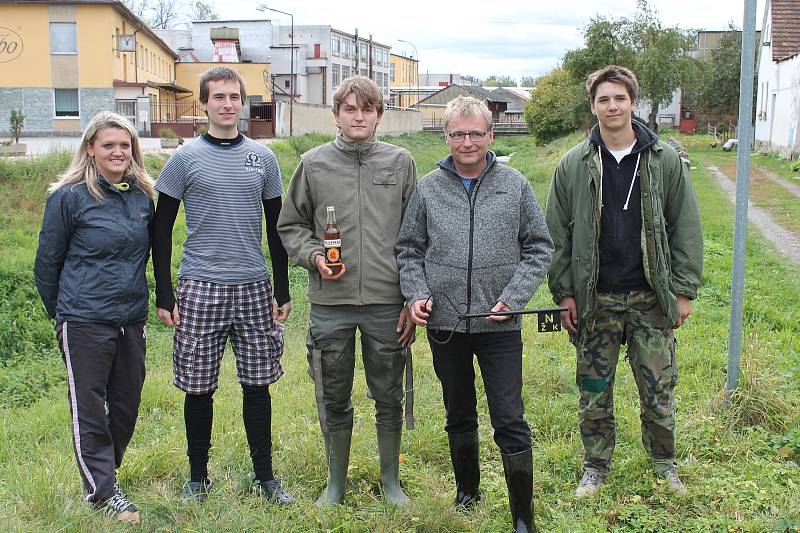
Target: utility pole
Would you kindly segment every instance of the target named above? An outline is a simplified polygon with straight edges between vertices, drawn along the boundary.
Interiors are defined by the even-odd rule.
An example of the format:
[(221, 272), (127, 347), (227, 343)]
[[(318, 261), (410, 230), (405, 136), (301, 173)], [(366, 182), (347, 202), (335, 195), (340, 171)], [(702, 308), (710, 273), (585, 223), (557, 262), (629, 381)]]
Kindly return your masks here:
[(750, 163), (750, 153), (753, 136), (752, 112), (755, 48), (756, 0), (744, 0), (744, 22), (741, 47), (740, 88), (738, 127), (737, 170), (736, 181), (736, 202), (734, 226), (733, 265), (732, 271), (731, 302), (726, 395), (728, 399), (737, 386), (739, 377), (743, 326), (743, 308), (745, 263), (748, 214), (748, 198)]

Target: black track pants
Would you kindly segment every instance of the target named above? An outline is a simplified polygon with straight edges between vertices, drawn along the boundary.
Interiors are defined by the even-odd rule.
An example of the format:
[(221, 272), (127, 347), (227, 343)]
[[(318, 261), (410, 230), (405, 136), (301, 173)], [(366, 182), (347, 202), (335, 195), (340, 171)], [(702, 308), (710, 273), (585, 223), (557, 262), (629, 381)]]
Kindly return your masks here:
[(145, 322), (118, 327), (94, 323), (70, 322), (57, 325), (57, 334), (67, 371), (68, 397), (71, 411), (73, 442), (77, 462), (88, 500), (99, 505), (114, 494), (115, 471), (121, 464), (124, 453), (132, 437), (138, 413), (145, 373)]

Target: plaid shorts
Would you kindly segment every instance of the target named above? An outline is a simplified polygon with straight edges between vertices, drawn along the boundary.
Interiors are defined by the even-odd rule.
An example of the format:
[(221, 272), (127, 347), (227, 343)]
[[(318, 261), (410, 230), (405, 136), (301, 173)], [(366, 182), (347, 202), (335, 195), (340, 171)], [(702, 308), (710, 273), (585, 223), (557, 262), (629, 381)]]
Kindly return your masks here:
[(219, 372), (226, 343), (229, 337), (236, 357), (237, 375), (241, 384), (255, 386), (268, 385), (278, 380), (284, 372), (280, 364), (280, 358), (284, 350), (283, 325), (272, 319), (272, 289), (268, 280), (235, 285), (226, 285), (203, 281), (180, 279), (178, 287), (177, 304), (181, 323), (175, 328), (173, 359), (174, 377), (173, 384), (181, 390), (190, 394), (204, 394), (217, 390)]

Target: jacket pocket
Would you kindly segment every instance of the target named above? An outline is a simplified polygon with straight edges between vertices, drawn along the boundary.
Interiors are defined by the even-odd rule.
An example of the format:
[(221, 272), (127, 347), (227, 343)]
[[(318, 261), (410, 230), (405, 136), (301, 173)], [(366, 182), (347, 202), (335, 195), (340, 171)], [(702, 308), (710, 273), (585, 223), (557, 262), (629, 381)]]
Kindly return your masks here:
[(189, 376), (193, 374), (194, 369), (195, 355), (198, 339), (176, 330), (174, 337), (174, 344), (173, 365), (176, 376)]
[(376, 185), (397, 185), (397, 170), (374, 170), (372, 173), (372, 183)]

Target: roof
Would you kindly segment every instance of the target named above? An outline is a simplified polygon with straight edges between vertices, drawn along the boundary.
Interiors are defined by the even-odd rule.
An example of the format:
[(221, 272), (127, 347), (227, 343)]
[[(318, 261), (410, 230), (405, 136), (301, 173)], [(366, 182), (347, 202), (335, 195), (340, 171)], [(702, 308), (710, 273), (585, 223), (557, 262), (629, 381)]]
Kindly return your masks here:
[(110, 5), (132, 21), (138, 30), (146, 34), (155, 41), (168, 53), (175, 59), (179, 57), (177, 53), (159, 37), (153, 31), (147, 24), (136, 16), (123, 2), (116, 0), (15, 0), (0, 0), (0, 4), (31, 4), (54, 5)]
[(773, 61), (779, 62), (800, 54), (800, 19), (800, 0), (771, 0), (771, 22), (772, 27), (771, 44)]
[(498, 88), (487, 88), (478, 86), (468, 85), (451, 84), (437, 92), (421, 100), (419, 105), (424, 104), (433, 105), (447, 103), (443, 101), (439, 101), (446, 91), (455, 92), (472, 96), (488, 101), (495, 102), (503, 102), (507, 104), (506, 113), (523, 113), (523, 108), (522, 103), (523, 99), (515, 94), (511, 94)]

